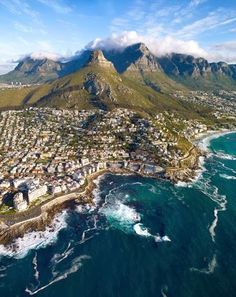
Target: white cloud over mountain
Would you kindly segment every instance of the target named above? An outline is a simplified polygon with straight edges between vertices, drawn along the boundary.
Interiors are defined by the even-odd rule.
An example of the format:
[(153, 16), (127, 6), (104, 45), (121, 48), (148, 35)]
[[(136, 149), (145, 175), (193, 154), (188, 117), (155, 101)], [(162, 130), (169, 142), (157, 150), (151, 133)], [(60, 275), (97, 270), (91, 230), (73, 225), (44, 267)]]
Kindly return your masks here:
[(200, 47), (196, 41), (192, 40), (184, 41), (186, 40), (177, 39), (168, 35), (164, 37), (157, 38), (150, 36), (146, 35), (140, 35), (135, 31), (125, 31), (120, 34), (112, 34), (110, 37), (103, 39), (98, 38), (91, 42), (86, 46), (86, 50), (88, 48), (94, 49), (97, 48), (111, 50), (121, 50), (126, 47), (135, 43), (141, 42), (145, 43), (148, 47), (155, 55), (160, 56), (174, 52), (188, 54), (196, 56), (207, 57), (208, 55), (206, 51)]

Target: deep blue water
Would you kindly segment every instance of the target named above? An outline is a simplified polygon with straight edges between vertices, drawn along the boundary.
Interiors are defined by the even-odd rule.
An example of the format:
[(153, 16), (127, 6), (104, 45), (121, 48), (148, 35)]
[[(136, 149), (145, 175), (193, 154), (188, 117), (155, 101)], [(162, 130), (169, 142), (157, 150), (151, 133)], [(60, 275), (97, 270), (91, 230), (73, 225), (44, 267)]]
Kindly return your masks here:
[(211, 141), (210, 147), (213, 152), (204, 165), (205, 170), (199, 179), (188, 186), (176, 186), (167, 181), (131, 176), (121, 176), (107, 175), (101, 179), (97, 196), (98, 206), (94, 209), (84, 209), (68, 210), (59, 215), (45, 232), (31, 233), (16, 241), (14, 245), (9, 247), (0, 247), (0, 297), (45, 296), (61, 296), (141, 297), (164, 296), (173, 297), (209, 297), (236, 296), (236, 151), (236, 134), (228, 134)]

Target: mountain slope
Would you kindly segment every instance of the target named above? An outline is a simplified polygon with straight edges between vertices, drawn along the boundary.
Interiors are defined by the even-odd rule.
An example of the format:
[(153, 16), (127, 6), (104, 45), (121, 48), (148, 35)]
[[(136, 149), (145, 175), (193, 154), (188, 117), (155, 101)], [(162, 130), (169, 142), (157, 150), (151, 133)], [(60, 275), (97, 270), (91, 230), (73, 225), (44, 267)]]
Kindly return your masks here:
[(138, 43), (127, 47), (124, 51), (120, 52), (114, 51), (105, 51), (104, 53), (107, 58), (108, 59), (113, 62), (118, 72), (121, 73), (127, 77), (137, 81), (137, 82), (150, 87), (159, 92), (167, 93), (171, 93), (175, 90), (184, 90), (185, 88), (174, 81), (165, 74), (155, 55), (153, 55), (147, 47), (142, 43)]
[(118, 73), (112, 63), (105, 59), (101, 51), (93, 51), (91, 54), (88, 62), (81, 70), (52, 82), (39, 87), (28, 96), (25, 104), (37, 106), (44, 106), (66, 108), (88, 109), (95, 108), (100, 108), (106, 110), (112, 109), (116, 107), (125, 107), (140, 111), (154, 114), (158, 112), (170, 111), (171, 112), (177, 112), (183, 115), (187, 118), (197, 118), (201, 117), (197, 108), (195, 112), (191, 104), (182, 103), (174, 99), (167, 95), (160, 93), (145, 85), (143, 85), (132, 79)]
[(63, 69), (63, 64), (46, 58), (44, 59), (34, 59), (27, 57), (18, 64), (14, 70), (4, 75), (0, 75), (0, 82), (9, 83), (13, 82), (14, 83), (19, 82), (23, 84), (42, 83), (58, 78), (60, 76)]

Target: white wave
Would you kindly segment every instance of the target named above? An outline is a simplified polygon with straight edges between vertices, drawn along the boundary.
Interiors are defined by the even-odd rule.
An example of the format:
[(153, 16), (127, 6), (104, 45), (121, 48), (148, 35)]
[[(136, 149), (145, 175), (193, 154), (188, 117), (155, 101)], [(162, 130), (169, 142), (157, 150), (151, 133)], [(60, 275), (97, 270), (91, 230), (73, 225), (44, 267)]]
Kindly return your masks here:
[(37, 252), (36, 252), (32, 262), (34, 271), (34, 276), (37, 282), (39, 282), (39, 273), (37, 259)]
[(216, 157), (221, 158), (219, 159), (231, 160), (235, 161), (236, 160), (236, 156), (231, 155), (224, 153), (216, 153), (216, 155), (215, 153)]
[(168, 286), (166, 285), (161, 289), (161, 293), (162, 297), (167, 297), (166, 292), (168, 292)]
[(35, 231), (26, 233), (22, 238), (17, 238), (10, 244), (6, 246), (0, 244), (0, 256), (4, 256), (13, 257), (18, 259), (26, 256), (30, 250), (34, 250), (42, 248), (52, 244), (56, 242), (59, 231), (67, 227), (66, 219), (67, 215), (67, 211), (63, 211), (62, 213), (56, 216), (51, 224), (47, 227), (46, 227), (45, 231)]
[(225, 195), (221, 195), (219, 194), (219, 190), (216, 186), (211, 184), (211, 181), (209, 177), (204, 177), (196, 183), (195, 182), (195, 187), (199, 190), (214, 202), (218, 205), (214, 209), (214, 219), (212, 223), (210, 224), (209, 228), (209, 232), (213, 242), (215, 242), (215, 234), (216, 236), (215, 230), (217, 226), (218, 220), (218, 213), (226, 210), (227, 200)]
[(89, 204), (79, 204), (81, 205), (77, 205), (75, 209), (76, 212), (81, 214), (90, 212), (93, 207)]
[(192, 187), (191, 182), (187, 182), (179, 181), (175, 184), (175, 186), (180, 187)]
[(79, 244), (85, 243), (84, 242), (89, 240), (89, 239), (93, 238), (93, 235), (88, 237), (85, 235), (91, 231), (97, 230), (98, 229), (97, 222), (98, 222), (97, 215), (94, 215), (93, 218), (93, 227), (89, 227), (89, 228), (83, 231), (81, 239), (79, 242)]
[(75, 273), (82, 267), (84, 259), (85, 260), (91, 259), (91, 257), (86, 255), (82, 255), (74, 259), (71, 264), (70, 268), (69, 268), (62, 274), (58, 272), (54, 272), (54, 274), (56, 277), (52, 279), (49, 283), (35, 290), (31, 290), (28, 288), (25, 289), (25, 293), (26, 291), (30, 296), (34, 295), (48, 287), (55, 283), (65, 279), (71, 274)]
[[(200, 156), (199, 159), (199, 167), (200, 167), (199, 169), (195, 171), (195, 177), (193, 178), (188, 182), (178, 181), (175, 185), (175, 186), (180, 187), (186, 187), (191, 188), (193, 185), (195, 183), (201, 178), (203, 174), (206, 170), (205, 165), (204, 167), (205, 163), (205, 159), (207, 159), (203, 156)], [(210, 156), (209, 154), (208, 158)]]
[(203, 150), (208, 151), (209, 149), (210, 143), (212, 140), (228, 134), (235, 133), (236, 131), (209, 131), (206, 136), (207, 137), (205, 137), (199, 141), (198, 142), (198, 146)]
[(190, 270), (195, 272), (207, 274), (211, 274), (214, 273), (215, 270), (218, 264), (217, 265), (217, 261), (216, 254), (214, 254), (211, 260), (208, 264), (208, 267), (203, 269), (193, 268), (195, 267), (190, 268)]
[(133, 227), (134, 230), (138, 235), (148, 237), (152, 237), (152, 234), (150, 234), (147, 228), (143, 227), (143, 224), (139, 223), (137, 225), (136, 223)]
[(69, 248), (71, 247), (71, 243), (69, 243), (67, 247), (63, 253), (61, 254), (56, 253), (51, 260), (51, 261), (54, 265), (58, 264), (68, 258), (68, 256), (69, 256), (73, 253), (74, 249), (73, 248)]
[(155, 236), (154, 237), (155, 241), (158, 242), (171, 242), (171, 239), (166, 235), (162, 237), (158, 235), (157, 235)]
[(221, 177), (225, 179), (232, 180), (236, 180), (236, 176), (232, 176), (225, 174), (220, 174), (220, 178)]
[(131, 207), (126, 205), (119, 201), (118, 201), (114, 203), (109, 203), (103, 206), (103, 207), (100, 211), (109, 219), (111, 219), (119, 222), (122, 224), (126, 224), (131, 225), (141, 220), (140, 214), (136, 212), (136, 210), (135, 209)]
[(150, 237), (154, 238), (155, 241), (158, 242), (171, 241), (169, 237), (165, 235), (166, 236), (161, 237), (160, 235), (153, 235), (149, 232), (147, 228), (142, 225), (144, 224), (138, 223), (134, 225), (133, 228), (136, 233), (137, 234), (144, 237)]
[(236, 175), (236, 171), (231, 168), (227, 166), (222, 162), (219, 161), (218, 164), (219, 165), (222, 167), (224, 167), (222, 168), (226, 170), (227, 171), (231, 171), (229, 172)]

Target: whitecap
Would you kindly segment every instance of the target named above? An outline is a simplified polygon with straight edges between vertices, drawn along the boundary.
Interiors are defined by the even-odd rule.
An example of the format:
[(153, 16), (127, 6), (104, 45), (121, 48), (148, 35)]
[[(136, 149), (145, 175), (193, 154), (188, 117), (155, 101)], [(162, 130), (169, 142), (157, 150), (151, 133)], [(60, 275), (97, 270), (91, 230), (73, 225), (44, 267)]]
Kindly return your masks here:
[(133, 228), (136, 233), (137, 234), (141, 236), (150, 237), (152, 236), (149, 232), (147, 228), (143, 227), (143, 224), (139, 223), (137, 225), (136, 223), (133, 227)]
[(215, 154), (217, 158), (226, 160), (230, 160), (235, 161), (236, 160), (236, 156), (231, 155), (224, 153), (217, 153)]
[(220, 177), (225, 179), (232, 180), (236, 180), (236, 176), (232, 176), (225, 174), (220, 174)]
[(114, 220), (118, 222), (122, 225), (131, 225), (135, 223), (136, 222), (141, 220), (140, 214), (136, 212), (136, 210), (135, 209), (131, 207), (126, 205), (119, 201), (111, 203), (107, 203), (105, 206), (104, 204), (103, 208), (99, 210), (109, 219), (107, 220)]
[(152, 235), (148, 230), (146, 227), (144, 227), (142, 223), (138, 223), (134, 225), (133, 228), (136, 234), (138, 234), (140, 236), (153, 238), (156, 242), (169, 242), (171, 241), (169, 237), (166, 235), (162, 236), (162, 238), (159, 234), (155, 235)]
[(174, 185), (177, 187), (191, 187), (193, 186), (189, 183), (191, 182), (187, 182), (179, 181)]

